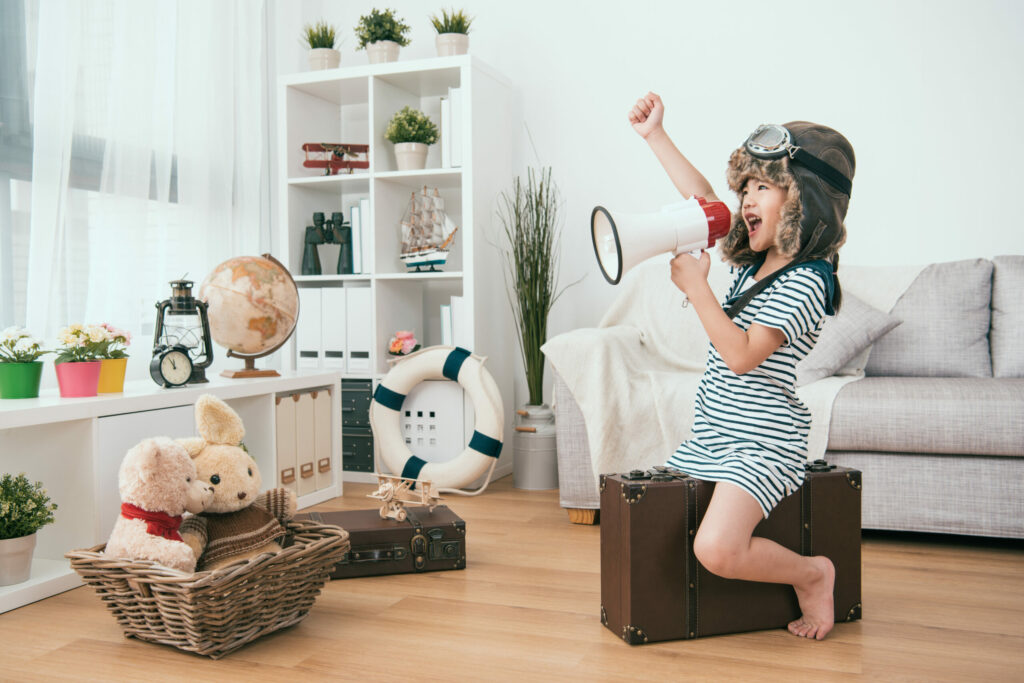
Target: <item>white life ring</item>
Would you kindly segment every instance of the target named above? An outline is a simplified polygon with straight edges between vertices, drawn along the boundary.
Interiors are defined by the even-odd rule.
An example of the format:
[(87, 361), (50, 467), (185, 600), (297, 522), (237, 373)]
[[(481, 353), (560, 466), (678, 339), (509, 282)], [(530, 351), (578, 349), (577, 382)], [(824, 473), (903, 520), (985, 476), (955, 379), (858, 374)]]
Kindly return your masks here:
[[(392, 473), (415, 480), (432, 481), (436, 488), (459, 489), (473, 482), (489, 468), (493, 469), (502, 447), (504, 410), (500, 392), (492, 376), (482, 365), (486, 359), (459, 347), (447, 346), (432, 346), (405, 356), (394, 365), (375, 390), (369, 413), (373, 435), (379, 447), (380, 457)], [(450, 379), (458, 382), (473, 402), (475, 413), (474, 433), (469, 443), (460, 455), (447, 462), (428, 462), (414, 455), (407, 446), (401, 431), (400, 419), (402, 403), (412, 388), (427, 379)]]

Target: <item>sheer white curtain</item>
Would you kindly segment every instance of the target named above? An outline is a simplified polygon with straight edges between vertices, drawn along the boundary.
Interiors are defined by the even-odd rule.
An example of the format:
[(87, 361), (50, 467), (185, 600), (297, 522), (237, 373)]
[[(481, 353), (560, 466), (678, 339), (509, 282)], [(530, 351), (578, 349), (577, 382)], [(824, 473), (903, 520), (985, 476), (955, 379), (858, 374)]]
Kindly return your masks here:
[[(26, 322), (35, 335), (54, 340), (59, 329), (71, 322), (107, 322), (138, 334), (130, 349), (129, 379), (146, 376), (156, 302), (170, 295), (168, 281), (187, 275), (198, 284), (216, 264), (234, 255), (258, 253), (268, 222), (266, 182), (265, 2), (253, 0), (162, 0), (153, 3), (134, 0), (40, 0), (34, 107), (34, 138)], [(98, 191), (80, 189), (71, 170), (74, 149), (103, 149)]]

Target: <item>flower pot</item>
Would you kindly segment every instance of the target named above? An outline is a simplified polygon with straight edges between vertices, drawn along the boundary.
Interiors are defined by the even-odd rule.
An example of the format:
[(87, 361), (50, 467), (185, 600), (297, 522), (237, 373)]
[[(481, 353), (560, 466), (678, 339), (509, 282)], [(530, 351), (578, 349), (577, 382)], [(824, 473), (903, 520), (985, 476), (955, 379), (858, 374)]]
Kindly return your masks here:
[(410, 170), (417, 170), (425, 168), (427, 154), (429, 149), (427, 144), (422, 143), (395, 143), (395, 153), (397, 166), (399, 171)]
[(118, 393), (123, 392), (126, 370), (127, 358), (118, 358), (114, 359), (102, 359), (98, 382), (97, 393)]
[(468, 52), (469, 39), (467, 34), (457, 33), (443, 33), (437, 35), (435, 41), (438, 56), (443, 56), (462, 55)]
[(0, 586), (8, 586), (26, 581), (30, 578), (33, 553), (36, 543), (36, 533), (15, 538), (0, 540)]
[(539, 490), (558, 488), (558, 467), (554, 412), (545, 404), (540, 405), (526, 405), (517, 411), (517, 423), (515, 427), (513, 485), (516, 489)]
[(396, 41), (384, 40), (366, 45), (366, 50), (370, 64), (393, 62), (398, 60), (400, 46)]
[(0, 363), (0, 398), (5, 399), (34, 398), (38, 397), (43, 363), (39, 361), (20, 363)]
[(67, 362), (54, 365), (58, 380), (60, 396), (65, 397), (81, 397), (96, 396), (101, 365), (100, 360), (90, 361)]
[(340, 65), (341, 53), (337, 50), (330, 48), (313, 48), (309, 50), (308, 57), (311, 70), (318, 70), (336, 68)]

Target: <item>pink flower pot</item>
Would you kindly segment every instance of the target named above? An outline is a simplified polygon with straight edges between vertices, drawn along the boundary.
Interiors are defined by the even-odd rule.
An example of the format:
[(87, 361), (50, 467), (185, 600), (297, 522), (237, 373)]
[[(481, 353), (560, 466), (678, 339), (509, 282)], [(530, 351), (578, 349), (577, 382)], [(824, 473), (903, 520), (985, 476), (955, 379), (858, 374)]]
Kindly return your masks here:
[(100, 360), (95, 361), (67, 362), (55, 365), (61, 397), (81, 397), (96, 396), (101, 365)]

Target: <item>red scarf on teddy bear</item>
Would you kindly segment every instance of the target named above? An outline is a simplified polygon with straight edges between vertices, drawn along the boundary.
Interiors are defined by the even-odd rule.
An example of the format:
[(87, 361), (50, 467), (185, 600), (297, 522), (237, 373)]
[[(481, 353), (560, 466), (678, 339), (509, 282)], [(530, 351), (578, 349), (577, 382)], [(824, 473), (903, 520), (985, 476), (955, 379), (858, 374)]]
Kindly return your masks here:
[(129, 503), (121, 503), (121, 515), (127, 519), (139, 519), (147, 522), (147, 533), (176, 541), (183, 541), (178, 531), (182, 521), (182, 516), (171, 516), (165, 513), (148, 511)]

